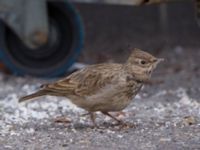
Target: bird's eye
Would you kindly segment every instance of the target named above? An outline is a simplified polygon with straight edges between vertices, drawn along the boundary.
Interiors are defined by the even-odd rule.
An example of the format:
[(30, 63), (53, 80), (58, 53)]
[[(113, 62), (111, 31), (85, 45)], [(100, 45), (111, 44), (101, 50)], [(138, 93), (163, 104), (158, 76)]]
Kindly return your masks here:
[(145, 60), (141, 60), (141, 64), (143, 65), (147, 63), (146, 62)]

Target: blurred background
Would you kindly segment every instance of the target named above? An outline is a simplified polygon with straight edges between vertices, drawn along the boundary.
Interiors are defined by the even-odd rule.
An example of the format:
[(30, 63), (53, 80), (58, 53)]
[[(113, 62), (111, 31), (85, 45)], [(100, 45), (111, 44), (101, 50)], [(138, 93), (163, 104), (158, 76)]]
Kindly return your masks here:
[[(3, 65), (12, 73), (18, 75), (29, 75), (39, 77), (53, 77), (62, 76), (66, 74), (71, 66), (76, 62), (80, 62), (84, 64), (90, 64), (104, 62), (123, 62), (133, 48), (138, 48), (149, 51), (158, 55), (162, 50), (172, 53), (174, 49), (184, 47), (199, 48), (200, 30), (198, 23), (198, 1), (191, 1), (187, 0), (177, 1), (173, 1), (166, 3), (158, 3), (155, 0), (145, 1), (140, 0), (136, 1), (127, 0), (123, 1), (115, 0), (102, 1), (94, 0), (73, 0), (77, 3), (72, 3), (61, 0), (52, 0), (47, 3), (45, 1), (30, 1), (20, 0), (16, 2), (12, 0), (7, 1), (0, 0), (0, 16), (3, 20), (0, 24), (1, 29), (0, 44), (0, 57)], [(24, 4), (25, 9), (21, 9), (21, 4)], [(148, 4), (156, 2), (156, 4)], [(76, 67), (81, 65), (74, 65)]]
[[(137, 47), (149, 51), (155, 51), (152, 53), (156, 53), (162, 50), (172, 53), (175, 47), (189, 47), (198, 48), (200, 44), (199, 42), (200, 36), (200, 29), (198, 25), (196, 8), (194, 1), (189, 1), (182, 1), (160, 4), (155, 4), (144, 6), (137, 6), (105, 5), (94, 4), (90, 5), (86, 4), (78, 4), (76, 5), (82, 16), (84, 23), (86, 36), (85, 45), (81, 57), (85, 62), (92, 63), (100, 62), (104, 61), (103, 58), (117, 59), (121, 61), (125, 59), (130, 52), (129, 49)], [(89, 57), (92, 55), (93, 57)]]
[[(0, 78), (0, 149), (6, 150), (27, 149), (45, 150), (56, 149), (104, 149), (167, 150), (200, 150), (200, 144), (200, 58), (200, 28), (198, 24), (198, 16), (200, 16), (199, 1), (183, 0), (166, 3), (146, 5), (146, 3), (156, 2), (160, 0), (73, 0), (69, 1), (57, 0), (49, 0), (46, 6), (46, 0), (0, 0), (0, 53), (1, 67)], [(20, 97), (37, 91), (41, 84), (45, 84), (67, 75), (76, 70), (91, 64), (106, 62), (125, 62), (133, 48), (139, 48), (149, 52), (157, 57), (164, 58), (165, 61), (159, 64), (152, 76), (152, 81), (156, 81), (153, 85), (144, 85), (131, 104), (121, 113), (112, 113), (117, 117), (130, 124), (134, 124), (134, 128), (118, 129), (110, 119), (97, 113), (97, 122), (102, 128), (95, 129), (91, 128), (91, 123), (87, 115), (81, 116), (86, 112), (70, 103), (67, 98), (46, 96), (26, 103), (17, 103)], [(102, 4), (108, 2), (132, 3), (132, 5), (116, 4)], [(54, 120), (58, 117), (64, 118), (65, 123), (59, 123)]]

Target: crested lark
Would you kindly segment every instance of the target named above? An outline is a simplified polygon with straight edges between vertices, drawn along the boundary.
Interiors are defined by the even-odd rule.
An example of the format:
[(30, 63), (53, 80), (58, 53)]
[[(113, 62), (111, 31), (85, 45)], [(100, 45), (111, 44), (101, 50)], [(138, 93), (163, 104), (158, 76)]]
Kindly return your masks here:
[(88, 111), (90, 115), (92, 122), (96, 127), (95, 121), (95, 117), (94, 112), (99, 111), (108, 116), (119, 122), (121, 121), (108, 113), (114, 111), (120, 111), (127, 107), (135, 96), (139, 91), (144, 83), (149, 81), (153, 70), (154, 70), (159, 62), (163, 60), (162, 58), (157, 58), (148, 53), (138, 49), (134, 49), (126, 62), (122, 64), (116, 63), (107, 63), (92, 65), (75, 72), (63, 79), (53, 83), (42, 85), (40, 90), (32, 94), (26, 96), (19, 99), (19, 102), (21, 102), (37, 97), (46, 95), (67, 97), (76, 105)]

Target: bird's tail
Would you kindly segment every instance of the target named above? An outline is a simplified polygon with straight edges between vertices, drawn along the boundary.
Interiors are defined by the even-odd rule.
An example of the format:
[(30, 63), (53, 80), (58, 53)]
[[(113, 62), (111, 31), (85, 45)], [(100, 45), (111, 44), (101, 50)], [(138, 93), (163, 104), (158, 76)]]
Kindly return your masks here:
[(41, 90), (39, 91), (38, 91), (34, 93), (20, 98), (19, 101), (20, 102), (24, 102), (24, 101), (32, 99), (38, 97), (46, 95), (46, 91), (42, 90)]

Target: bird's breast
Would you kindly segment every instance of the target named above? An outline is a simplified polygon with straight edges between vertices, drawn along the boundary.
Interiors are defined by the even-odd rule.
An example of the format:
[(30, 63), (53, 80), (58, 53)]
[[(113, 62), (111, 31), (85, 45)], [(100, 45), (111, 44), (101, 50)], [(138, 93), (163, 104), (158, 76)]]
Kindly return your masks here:
[(118, 111), (122, 110), (129, 105), (131, 101), (135, 96), (140, 89), (142, 85), (134, 82), (128, 82), (130, 83), (124, 82), (119, 82), (118, 84), (112, 85), (107, 85), (107, 86), (103, 88), (95, 94), (90, 96), (85, 97), (86, 101), (90, 104), (91, 108), (90, 109), (94, 111)]
[(142, 86), (142, 84), (141, 83), (137, 83), (136, 81), (132, 82), (133, 83), (130, 82), (127, 84), (125, 90), (124, 88), (124, 93), (126, 93), (127, 97), (131, 99), (133, 99), (137, 93), (138, 93)]

